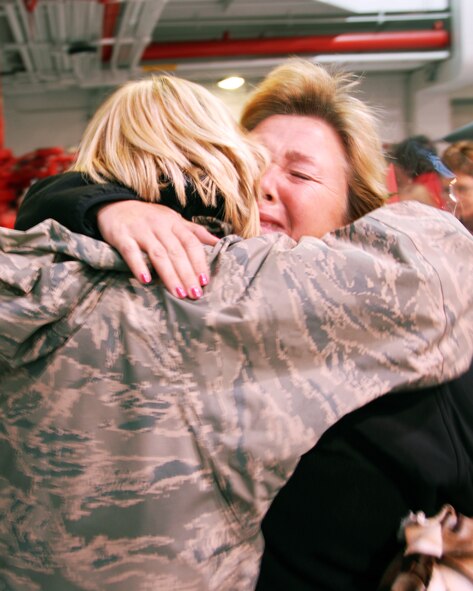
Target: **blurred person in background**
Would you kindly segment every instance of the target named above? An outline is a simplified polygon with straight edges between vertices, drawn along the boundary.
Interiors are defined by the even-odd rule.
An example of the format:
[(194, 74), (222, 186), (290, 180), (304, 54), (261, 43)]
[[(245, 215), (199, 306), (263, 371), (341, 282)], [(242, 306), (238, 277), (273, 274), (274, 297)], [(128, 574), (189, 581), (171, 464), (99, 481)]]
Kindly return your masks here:
[[(450, 210), (452, 206), (449, 196), (448, 185), (453, 179), (455, 175), (442, 163), (438, 156), (434, 142), (424, 134), (409, 137), (395, 145), (388, 151), (388, 159), (394, 167), (397, 184), (397, 194), (390, 200), (394, 201), (415, 200), (428, 205), (442, 209)], [(447, 192), (443, 189), (447, 185)]]
[(473, 140), (462, 140), (452, 144), (442, 153), (442, 162), (455, 174), (456, 180), (452, 188), (458, 200), (458, 210), (456, 214), (465, 226), (473, 233)]

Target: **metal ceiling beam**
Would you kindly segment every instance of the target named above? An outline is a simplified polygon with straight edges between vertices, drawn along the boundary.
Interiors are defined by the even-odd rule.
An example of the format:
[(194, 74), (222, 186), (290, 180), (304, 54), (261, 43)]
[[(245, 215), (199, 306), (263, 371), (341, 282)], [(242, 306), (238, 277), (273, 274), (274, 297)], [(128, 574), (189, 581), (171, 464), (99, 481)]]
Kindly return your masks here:
[[(450, 51), (440, 50), (425, 52), (394, 52), (387, 54), (367, 54), (361, 53), (339, 54), (320, 54), (312, 55), (305, 58), (317, 63), (330, 64), (342, 64), (344, 69), (358, 72), (395, 71), (409, 71), (417, 68), (426, 63), (435, 63), (448, 59)], [(280, 64), (286, 58), (276, 57), (259, 58), (218, 61), (183, 62), (175, 65), (174, 72), (184, 77), (199, 80), (214, 80), (223, 74), (244, 72), (247, 78), (258, 78), (262, 77), (273, 68)], [(145, 71), (159, 70), (160, 66), (158, 64), (154, 66), (144, 66)]]
[[(448, 0), (397, 0), (394, 2), (391, 0), (323, 0), (326, 4), (352, 12), (397, 12), (407, 10), (444, 10), (448, 8)], [(313, 1), (318, 3), (318, 0)]]
[[(130, 22), (134, 22), (136, 18), (136, 14), (139, 6), (137, 3), (127, 3), (121, 18), (118, 30), (114, 36), (112, 31), (113, 42), (111, 47), (112, 53), (111, 51), (110, 65), (112, 69), (116, 69), (118, 66), (118, 61), (121, 47), (124, 42), (125, 33), (128, 31)], [(116, 17), (118, 22), (118, 13), (116, 13)]]
[(17, 47), (18, 52), (23, 62), (26, 71), (33, 75), (34, 71), (34, 66), (30, 56), (29, 49), (26, 42), (26, 37), (21, 24), (18, 20), (14, 5), (8, 4), (4, 8), (8, 23)]
[[(111, 51), (104, 52), (105, 62), (110, 55), (110, 67), (114, 70), (120, 67), (127, 67), (132, 71), (138, 64), (144, 49), (151, 42), (151, 34), (156, 27), (163, 10), (169, 0), (137, 0), (126, 3), (123, 13), (119, 20), (119, 26), (116, 34), (113, 29), (118, 19), (118, 12), (114, 13), (115, 23), (108, 22), (106, 27), (111, 47)], [(110, 2), (105, 8), (113, 6)]]
[(152, 33), (161, 16), (162, 12), (168, 1), (169, 0), (151, 0), (148, 3), (148, 7), (147, 14), (144, 14), (137, 28), (137, 41), (131, 50), (130, 59), (130, 66), (131, 70), (135, 69), (138, 65), (141, 59), (144, 49), (148, 46), (152, 39)]
[(152, 0), (150, 4), (151, 10), (149, 14), (149, 21), (146, 17), (142, 22), (147, 23), (147, 26), (138, 31), (138, 35), (139, 39), (131, 53), (130, 66), (132, 70), (136, 68), (140, 62), (144, 51), (151, 41), (152, 33), (158, 22), (165, 7), (169, 0)]
[(219, 2), (222, 6), (224, 10), (227, 10), (234, 2), (234, 0), (219, 0)]
[[(390, 15), (384, 14), (356, 15), (344, 16), (302, 15), (290, 14), (291, 25), (299, 25), (303, 24), (310, 25), (318, 24), (323, 25), (339, 25), (354, 24), (358, 25), (369, 24), (400, 23), (407, 22), (429, 22), (446, 21), (451, 17), (450, 12), (437, 12), (433, 13), (410, 13)], [(232, 16), (231, 21), (231, 26), (262, 25), (287, 25), (288, 19), (288, 15), (275, 16)], [(162, 21), (162, 28), (168, 28), (185, 27), (197, 24), (195, 20), (176, 19), (168, 18)], [(216, 26), (223, 27), (229, 24), (229, 18), (224, 16), (218, 17), (206, 18), (198, 21), (199, 27), (206, 26)]]
[[(426, 63), (433, 63), (445, 60), (449, 57), (449, 51), (434, 51), (430, 52), (395, 52), (382, 56), (378, 54), (340, 54), (336, 55), (322, 54), (307, 56), (308, 59), (318, 63), (331, 64), (341, 64), (345, 70), (361, 72), (411, 71)], [(144, 67), (144, 74), (148, 71), (160, 71), (171, 70), (174, 74), (203, 83), (213, 83), (223, 75), (232, 72), (245, 72), (247, 79), (258, 79), (264, 76), (273, 68), (281, 63), (284, 58), (278, 57), (263, 57), (265, 58), (229, 60), (203, 61), (189, 63), (185, 62), (168, 66), (152, 65)], [(131, 79), (137, 79), (143, 76), (143, 69), (131, 74), (129, 70), (96, 72), (91, 75), (78, 80), (71, 73), (63, 75), (55, 80), (41, 80), (33, 83), (25, 78), (16, 80), (15, 84), (10, 84), (3, 89), (5, 96), (20, 96), (70, 88), (92, 89), (96, 88), (115, 87)]]

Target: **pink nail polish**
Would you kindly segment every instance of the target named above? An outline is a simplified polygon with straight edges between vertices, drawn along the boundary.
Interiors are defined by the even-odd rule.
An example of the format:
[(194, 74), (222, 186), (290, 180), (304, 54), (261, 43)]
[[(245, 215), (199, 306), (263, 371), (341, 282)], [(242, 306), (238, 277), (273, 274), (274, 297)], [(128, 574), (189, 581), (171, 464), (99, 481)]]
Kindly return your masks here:
[(196, 299), (200, 298), (203, 294), (202, 290), (198, 287), (192, 287), (190, 291), (191, 291), (192, 297)]
[(203, 273), (199, 275), (199, 281), (201, 286), (206, 286), (208, 283), (208, 278), (206, 274)]
[(181, 287), (179, 286), (177, 287), (176, 288), (176, 293), (179, 298), (185, 298), (187, 295), (186, 291)]
[(140, 276), (141, 279), (143, 283), (147, 284), (151, 282), (151, 275), (148, 273), (142, 273)]

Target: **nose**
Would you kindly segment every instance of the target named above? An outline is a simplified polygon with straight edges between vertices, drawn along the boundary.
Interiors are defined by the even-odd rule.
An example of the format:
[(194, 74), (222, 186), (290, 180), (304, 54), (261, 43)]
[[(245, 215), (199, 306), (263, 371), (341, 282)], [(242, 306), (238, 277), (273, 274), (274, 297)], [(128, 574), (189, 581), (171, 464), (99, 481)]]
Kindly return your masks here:
[(277, 167), (275, 163), (271, 163), (265, 171), (261, 179), (261, 200), (268, 202), (274, 202), (278, 200), (277, 179), (278, 172)]

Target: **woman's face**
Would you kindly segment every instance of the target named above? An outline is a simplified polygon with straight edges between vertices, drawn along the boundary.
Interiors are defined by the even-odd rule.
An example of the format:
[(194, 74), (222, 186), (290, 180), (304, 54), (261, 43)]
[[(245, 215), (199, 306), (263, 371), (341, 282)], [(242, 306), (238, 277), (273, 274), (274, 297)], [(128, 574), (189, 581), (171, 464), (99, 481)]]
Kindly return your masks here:
[(348, 194), (348, 183), (347, 179), (348, 165), (343, 147), (338, 136), (331, 126), (321, 119), (307, 116), (291, 115), (272, 115), (262, 122), (250, 133), (270, 151), (271, 163), (262, 178), (259, 208), (262, 233), (283, 232), (297, 240), (306, 235), (319, 237), (347, 223)]
[(462, 219), (473, 222), (473, 176), (462, 173), (458, 173), (456, 176), (456, 182), (454, 186), (454, 191), (460, 202), (460, 209), (459, 213)]

